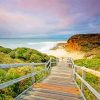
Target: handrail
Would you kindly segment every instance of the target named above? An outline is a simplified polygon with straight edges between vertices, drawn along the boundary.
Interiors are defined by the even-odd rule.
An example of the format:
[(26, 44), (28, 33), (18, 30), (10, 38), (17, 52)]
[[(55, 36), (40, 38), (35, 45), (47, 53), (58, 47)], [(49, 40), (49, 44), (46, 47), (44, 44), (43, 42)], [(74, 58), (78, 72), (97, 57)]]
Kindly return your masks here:
[[(68, 59), (69, 65), (70, 63), (73, 69), (73, 70), (74, 77), (75, 81), (77, 76), (81, 81), (81, 92), (84, 97), (85, 100), (84, 91), (84, 85), (94, 94), (92, 95), (96, 95), (94, 96), (99, 100), (100, 100), (100, 95), (89, 83), (85, 81), (86, 73), (87, 71), (87, 73), (91, 73), (91, 74), (96, 76), (99, 77), (100, 77), (100, 72), (92, 70), (93, 69), (90, 69), (83, 67), (75, 65), (73, 60), (70, 58)], [(76, 68), (78, 68), (82, 70), (82, 77), (77, 73)]]
[(91, 74), (97, 76), (95, 77), (100, 77), (100, 72), (93, 70), (88, 68), (75, 65), (75, 67), (85, 71), (86, 72), (90, 73)]
[[(15, 83), (19, 82), (19, 81), (26, 79), (26, 78), (29, 78), (32, 77), (32, 81), (33, 81), (34, 77), (36, 74), (39, 74), (42, 73), (42, 72), (47, 71), (51, 68), (51, 63), (54, 63), (54, 62), (51, 61), (52, 59), (50, 58), (50, 60), (47, 63), (25, 63), (23, 64), (23, 63), (19, 63), (17, 64), (17, 63), (16, 64), (0, 64), (0, 68), (5, 69), (5, 68), (17, 68), (18, 67), (32, 66), (32, 70), (36, 65), (45, 65), (45, 69), (41, 70), (35, 73), (32, 71), (33, 72), (24, 76), (22, 76), (18, 78), (9, 81), (11, 81), (5, 82), (0, 84), (0, 89), (2, 89), (11, 85), (13, 85)], [(48, 66), (50, 67), (48, 68)], [(33, 83), (34, 84), (34, 82)], [(55, 63), (56, 63), (56, 62)], [(49, 65), (48, 64), (49, 64)], [(24, 92), (23, 93), (24, 93)], [(20, 95), (20, 94), (19, 94)], [(18, 96), (19, 97), (19, 96)], [(17, 97), (16, 98), (17, 98)]]
[(27, 66), (40, 65), (44, 65), (46, 63), (17, 63), (13, 64), (0, 64), (0, 68), (10, 68), (14, 67), (13, 68), (17, 67), (21, 67), (25, 66), (23, 67)]
[(13, 84), (25, 79), (31, 77), (35, 75), (33, 74), (30, 74), (23, 76), (12, 80), (4, 83), (0, 84), (0, 89), (2, 89), (11, 85), (13, 85)]
[(99, 99), (97, 100), (100, 100), (100, 94), (89, 84), (77, 73), (75, 73), (80, 80), (85, 84), (83, 85), (86, 85), (91, 92)]

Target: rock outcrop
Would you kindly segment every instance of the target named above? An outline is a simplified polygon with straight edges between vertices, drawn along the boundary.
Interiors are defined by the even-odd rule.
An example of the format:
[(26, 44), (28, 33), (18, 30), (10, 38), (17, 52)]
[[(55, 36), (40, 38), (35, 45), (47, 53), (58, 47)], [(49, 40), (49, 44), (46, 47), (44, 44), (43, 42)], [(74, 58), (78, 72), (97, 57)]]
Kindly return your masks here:
[(100, 50), (100, 34), (79, 34), (75, 35), (68, 39), (67, 43), (65, 47), (66, 50), (69, 51), (82, 51), (86, 52), (96, 49)]

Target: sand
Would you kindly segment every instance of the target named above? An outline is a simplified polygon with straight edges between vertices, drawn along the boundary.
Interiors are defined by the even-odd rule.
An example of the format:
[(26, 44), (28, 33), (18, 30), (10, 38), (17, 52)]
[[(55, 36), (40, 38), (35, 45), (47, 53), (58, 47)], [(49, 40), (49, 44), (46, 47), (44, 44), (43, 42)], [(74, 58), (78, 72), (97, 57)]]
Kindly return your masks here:
[(73, 59), (82, 59), (84, 55), (83, 53), (79, 52), (75, 52), (71, 53), (64, 50), (66, 49), (60, 48), (59, 48), (55, 50), (50, 50), (46, 53), (49, 55), (51, 55), (59, 58), (63, 57), (64, 58), (71, 57)]

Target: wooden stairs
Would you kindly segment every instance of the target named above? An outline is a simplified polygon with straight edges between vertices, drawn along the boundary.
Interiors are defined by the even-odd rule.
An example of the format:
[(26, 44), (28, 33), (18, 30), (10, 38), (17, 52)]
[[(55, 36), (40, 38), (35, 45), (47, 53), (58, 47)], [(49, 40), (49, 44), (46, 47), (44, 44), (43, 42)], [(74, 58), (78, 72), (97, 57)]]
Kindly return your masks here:
[(53, 67), (51, 70), (51, 72), (49, 76), (40, 83), (38, 83), (34, 84), (32, 90), (27, 91), (24, 95), (21, 96), (19, 100), (83, 100), (83, 99), (80, 92), (79, 88), (77, 86), (75, 81), (74, 80), (73, 72), (72, 68), (68, 67), (67, 62), (63, 61), (60, 61), (57, 66)]

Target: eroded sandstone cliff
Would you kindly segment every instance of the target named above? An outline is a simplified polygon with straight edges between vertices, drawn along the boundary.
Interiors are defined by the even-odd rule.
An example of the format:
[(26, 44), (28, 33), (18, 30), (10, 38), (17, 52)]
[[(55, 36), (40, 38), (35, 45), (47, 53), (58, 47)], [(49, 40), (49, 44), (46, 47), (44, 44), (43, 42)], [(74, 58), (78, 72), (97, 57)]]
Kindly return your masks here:
[(69, 39), (67, 42), (66, 46), (65, 47), (67, 51), (81, 51), (88, 52), (92, 50), (100, 50), (100, 34), (78, 34), (76, 35), (75, 35), (70, 38)]

